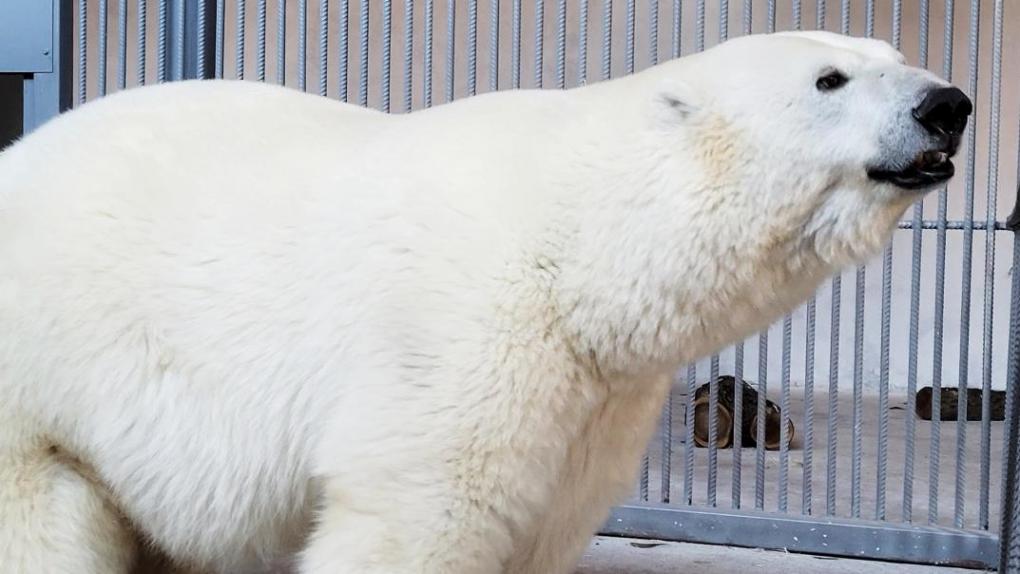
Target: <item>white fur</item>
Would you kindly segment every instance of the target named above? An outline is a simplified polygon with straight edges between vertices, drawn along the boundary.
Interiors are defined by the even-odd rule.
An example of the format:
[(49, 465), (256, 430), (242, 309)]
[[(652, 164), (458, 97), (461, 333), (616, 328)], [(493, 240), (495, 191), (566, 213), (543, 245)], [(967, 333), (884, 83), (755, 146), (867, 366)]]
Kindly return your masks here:
[[(931, 76), (903, 65), (886, 44), (813, 34), (746, 38), (618, 80), (567, 91), (523, 91), (486, 95), (404, 116), (392, 116), (277, 87), (239, 82), (187, 82), (129, 90), (83, 106), (51, 122), (0, 155), (0, 563), (9, 572), (122, 572), (133, 558), (135, 534), (183, 565), (220, 572), (262, 567), (268, 560), (294, 555), (306, 573), (564, 573), (570, 570), (593, 532), (629, 488), (676, 368), (757, 330), (803, 300), (824, 277), (877, 251), (916, 194), (868, 182), (863, 167), (882, 153), (880, 135), (913, 130), (901, 108)], [(813, 79), (823, 66), (839, 64), (856, 76), (845, 94), (818, 94)]]

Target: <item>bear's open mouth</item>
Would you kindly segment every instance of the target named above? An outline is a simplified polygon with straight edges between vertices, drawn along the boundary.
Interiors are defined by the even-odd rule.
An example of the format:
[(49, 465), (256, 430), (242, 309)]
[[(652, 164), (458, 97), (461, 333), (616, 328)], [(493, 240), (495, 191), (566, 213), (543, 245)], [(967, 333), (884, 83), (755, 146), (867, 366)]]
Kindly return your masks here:
[(912, 190), (924, 189), (949, 180), (955, 173), (954, 164), (950, 161), (951, 153), (937, 150), (928, 150), (918, 154), (910, 165), (900, 170), (892, 170), (881, 168), (869, 168), (867, 173), (872, 180), (891, 183), (902, 188)]

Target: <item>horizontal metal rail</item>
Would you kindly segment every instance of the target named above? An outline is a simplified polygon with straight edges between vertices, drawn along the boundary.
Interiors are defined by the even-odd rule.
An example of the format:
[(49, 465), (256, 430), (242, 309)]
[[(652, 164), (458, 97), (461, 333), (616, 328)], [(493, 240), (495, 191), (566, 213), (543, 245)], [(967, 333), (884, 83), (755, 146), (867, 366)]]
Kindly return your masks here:
[(825, 518), (740, 510), (706, 509), (635, 504), (616, 507), (600, 533), (606, 535), (649, 539), (680, 540), (696, 543), (783, 550), (788, 552), (986, 569), (995, 568), (998, 557), (998, 537), (986, 532), (856, 519)]
[[(995, 231), (1008, 231), (1006, 223), (997, 221), (991, 226), (985, 221), (974, 221), (969, 223), (963, 220), (947, 220), (944, 229), (949, 230), (963, 230), (968, 229), (979, 231), (987, 230), (991, 227)], [(920, 222), (920, 229), (936, 230), (940, 228), (940, 222), (936, 220), (924, 220)], [(915, 222), (909, 220), (898, 222), (897, 229), (915, 229)]]

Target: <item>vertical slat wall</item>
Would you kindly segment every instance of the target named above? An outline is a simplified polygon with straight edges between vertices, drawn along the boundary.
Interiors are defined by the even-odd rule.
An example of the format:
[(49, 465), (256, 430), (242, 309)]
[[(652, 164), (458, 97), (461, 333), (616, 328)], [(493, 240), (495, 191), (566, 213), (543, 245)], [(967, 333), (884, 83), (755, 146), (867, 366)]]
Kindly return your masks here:
[[(197, 17), (215, 19), (209, 28), (200, 23), (199, 50), (210, 50), (208, 74), (200, 51), (199, 75), (274, 83), (400, 114), (486, 91), (522, 88), (563, 89), (622, 76), (662, 60), (705, 49), (731, 36), (779, 30), (814, 28), (885, 39), (905, 53), (910, 61), (953, 81), (972, 97), (976, 106), (959, 158), (958, 177), (908, 212), (889, 248), (872, 262), (826, 283), (806, 305), (755, 337), (682, 369), (662, 414), (662, 427), (641, 466), (635, 496), (648, 502), (924, 523), (987, 531), (998, 526), (1003, 424), (991, 421), (993, 391), (1005, 388), (1010, 258), (1014, 249), (1002, 222), (1014, 201), (1020, 134), (1020, 62), (1003, 54), (1020, 53), (1020, 5), (1002, 0), (651, 0), (404, 0), (76, 0), (75, 76), (78, 105), (113, 91), (183, 77), (185, 11), (203, 7)], [(739, 443), (741, 429), (724, 427), (714, 415), (708, 421), (709, 448), (696, 447), (693, 440), (693, 391), (709, 382), (709, 414), (720, 404), (719, 373), (745, 378), (782, 408), (781, 448), (774, 452), (758, 447), (720, 452), (715, 440), (727, 432)], [(933, 387), (932, 419), (939, 419), (940, 393), (981, 388), (983, 421), (967, 422), (964, 408), (956, 421), (929, 422), (913, 417), (917, 389)], [(737, 386), (733, 420), (742, 419), (741, 386)], [(765, 432), (764, 404), (759, 402), (757, 432)], [(787, 419), (796, 426), (788, 449)]]

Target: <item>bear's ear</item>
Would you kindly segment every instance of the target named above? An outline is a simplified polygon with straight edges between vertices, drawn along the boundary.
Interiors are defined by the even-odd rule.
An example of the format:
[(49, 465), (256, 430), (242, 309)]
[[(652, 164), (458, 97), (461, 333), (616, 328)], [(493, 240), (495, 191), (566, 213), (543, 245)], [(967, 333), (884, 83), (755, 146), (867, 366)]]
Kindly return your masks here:
[(697, 114), (701, 107), (700, 97), (696, 90), (687, 82), (673, 78), (660, 82), (656, 95), (656, 103), (659, 110), (658, 116), (669, 122), (685, 121)]

